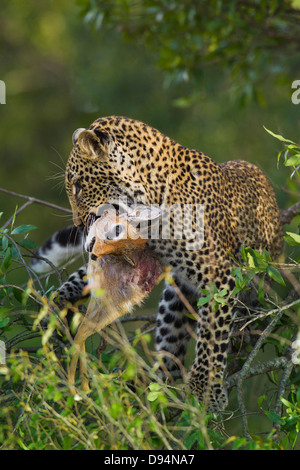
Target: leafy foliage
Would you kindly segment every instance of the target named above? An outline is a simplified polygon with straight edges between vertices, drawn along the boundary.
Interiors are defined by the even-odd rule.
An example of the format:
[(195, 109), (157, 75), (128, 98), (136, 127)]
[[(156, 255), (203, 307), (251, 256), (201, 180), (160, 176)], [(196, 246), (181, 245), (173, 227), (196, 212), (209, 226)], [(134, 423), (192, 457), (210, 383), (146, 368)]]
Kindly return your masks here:
[[(51, 1), (32, 2), (6, 2), (2, 10), (3, 75), (7, 88), (9, 106), (1, 107), (2, 115), (0, 137), (4, 154), (1, 170), (3, 180), (10, 181), (14, 177), (14, 187), (61, 202), (64, 192), (52, 191), (43, 178), (50, 173), (48, 160), (64, 159), (70, 148), (70, 137), (75, 128), (87, 124), (100, 115), (122, 113), (150, 122), (184, 143), (213, 151), (218, 162), (230, 158), (258, 159), (278, 182), (276, 168), (268, 167), (268, 142), (263, 143), (253, 131), (252, 123), (272, 116), (278, 126), (295, 126), (298, 108), (269, 85), (270, 76), (290, 87), (284, 78), (296, 69), (294, 55), (299, 49), (299, 2), (277, 1), (229, 2), (129, 1), (79, 0), (84, 25), (65, 0), (55, 10)], [(31, 207), (31, 214), (18, 210), (6, 200), (4, 204), (12, 216), (0, 231), (0, 347), (5, 344), (6, 362), (1, 364), (0, 442), (3, 449), (220, 449), (297, 449), (299, 429), (299, 366), (291, 361), (291, 348), (299, 330), (299, 294), (299, 267), (297, 221), (287, 230), (285, 239), (290, 248), (288, 262), (273, 263), (266, 253), (257, 253), (244, 246), (242, 250), (242, 263), (236, 265), (236, 288), (248, 296), (251, 282), (255, 284), (261, 308), (235, 331), (236, 353), (230, 357), (229, 366), (237, 364), (227, 381), (231, 391), (230, 413), (220, 418), (208, 413), (191, 397), (183, 391), (182, 384), (165, 384), (158, 379), (152, 368), (150, 336), (143, 329), (135, 333), (131, 345), (124, 333), (112, 337), (109, 349), (98, 358), (91, 344), (87, 370), (93, 386), (91, 396), (85, 396), (78, 387), (76, 396), (70, 394), (66, 381), (66, 370), (72, 353), (66, 340), (71, 338), (63, 326), (65, 311), (59, 311), (54, 301), (54, 291), (66, 274), (66, 269), (54, 270), (51, 276), (37, 277), (26, 261), (36, 245), (31, 234), (37, 224), (41, 240), (62, 224), (60, 218), (51, 216), (35, 203)], [(243, 104), (253, 99), (264, 105), (263, 82), (269, 90), (267, 114), (250, 108), (242, 117), (229, 103), (228, 82)], [(287, 170), (299, 172), (297, 144), (280, 136), (278, 140), (286, 146), (280, 155)], [(161, 80), (141, 44), (146, 44), (165, 74), (167, 86), (178, 85), (180, 94), (161, 89)], [(227, 294), (211, 286), (200, 302), (214, 301), (216, 310)], [(214, 84), (211, 93), (198, 84), (207, 69), (207, 83)], [(118, 38), (120, 30), (132, 46), (126, 48)], [(187, 112), (183, 108), (202, 98), (201, 107), (194, 106)], [(290, 191), (297, 192), (296, 178), (288, 182)], [(247, 416), (254, 414), (255, 420), (247, 424)], [(281, 172), (279, 185), (283, 185), (285, 174)], [(181, 108), (174, 113), (172, 102)], [(91, 33), (90, 24), (95, 26), (96, 34)]]
[[(127, 40), (141, 42), (154, 52), (158, 65), (165, 71), (167, 83), (180, 85), (189, 84), (187, 88), (191, 90), (191, 81), (194, 85), (206, 66), (213, 66), (215, 70), (224, 69), (231, 73), (236, 95), (245, 103), (254, 100), (263, 105), (265, 104), (261, 86), (268, 76), (287, 77), (292, 65), (292, 60), (299, 47), (299, 11), (290, 0), (281, 1), (275, 0), (262, 1), (254, 0), (249, 2), (216, 0), (208, 2), (172, 0), (152, 0), (132, 2), (127, 0), (81, 0), (82, 12), (85, 22), (92, 24), (97, 31), (103, 28), (117, 28)], [(188, 105), (201, 94), (196, 85), (193, 92), (188, 92), (186, 97), (177, 100), (177, 105), (182, 106)]]
[[(267, 276), (284, 289), (289, 278), (280, 264), (275, 264), (266, 252), (260, 253), (244, 246), (241, 251), (242, 262), (235, 269), (237, 291), (246, 291), (257, 276), (261, 276), (258, 286), (258, 296), (263, 308), (256, 317), (245, 319), (250, 323), (255, 322), (255, 329), (260, 326), (264, 346), (271, 345), (277, 358), (286, 358), (283, 369), (291, 367), (285, 381), (276, 372), (281, 366), (267, 367), (273, 387), (265, 394), (257, 397), (260, 413), (269, 421), (269, 430), (265, 438), (258, 435), (231, 432), (231, 420), (235, 415), (218, 417), (206, 411), (185, 389), (182, 383), (164, 383), (157, 377), (150, 345), (151, 337), (147, 332), (137, 331), (131, 344), (122, 328), (112, 328), (109, 340), (109, 348), (98, 358), (93, 347), (88, 358), (88, 371), (92, 392), (86, 396), (78, 386), (75, 396), (71, 394), (66, 379), (66, 372), (72, 353), (72, 339), (63, 322), (67, 309), (59, 310), (56, 304), (54, 288), (48, 276), (41, 280), (35, 276), (25, 259), (35, 245), (28, 236), (35, 226), (28, 224), (16, 225), (16, 212), (0, 230), (1, 254), (0, 339), (6, 347), (6, 361), (0, 366), (1, 386), (0, 437), (3, 449), (20, 449), (33, 450), (56, 449), (164, 450), (245, 449), (251, 450), (266, 449), (296, 448), (299, 431), (299, 391), (300, 379), (296, 364), (291, 363), (288, 351), (297, 329), (297, 316), (299, 301), (295, 300), (288, 305), (274, 306), (279, 298), (270, 291), (266, 281)], [(219, 291), (212, 285), (199, 301), (200, 305), (213, 300), (216, 309), (227, 300), (227, 292)], [(248, 360), (247, 356), (243, 359), (243, 345), (239, 345), (239, 368), (229, 378), (232, 387), (237, 384), (235, 377), (243, 372)], [(20, 286), (9, 281), (17, 267), (27, 272), (27, 282)], [(247, 342), (248, 354), (258, 353), (262, 346)], [(275, 322), (270, 335), (266, 333), (269, 317)], [(55, 271), (55, 275), (61, 283), (61, 272)], [(276, 391), (281, 394), (272, 406)], [(285, 408), (282, 413), (278, 407), (278, 401)], [(295, 285), (289, 287), (289, 296), (293, 291)], [(291, 237), (295, 244), (298, 239)]]
[(267, 132), (284, 144), (284, 148), (278, 154), (278, 164), (282, 155), (284, 160), (284, 165), (287, 167), (292, 167), (291, 179), (296, 173), (299, 177), (300, 161), (300, 146), (294, 142), (285, 138), (278, 134), (275, 134), (269, 130), (265, 128)]

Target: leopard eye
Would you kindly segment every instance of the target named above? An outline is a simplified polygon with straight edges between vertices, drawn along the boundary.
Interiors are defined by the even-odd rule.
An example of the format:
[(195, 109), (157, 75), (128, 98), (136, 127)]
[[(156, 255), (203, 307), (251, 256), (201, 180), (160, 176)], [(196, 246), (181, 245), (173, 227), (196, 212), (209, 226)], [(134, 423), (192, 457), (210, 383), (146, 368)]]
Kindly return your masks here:
[(77, 183), (73, 183), (72, 188), (72, 193), (74, 197), (78, 197), (80, 196), (82, 192), (82, 188), (79, 182), (75, 182)]

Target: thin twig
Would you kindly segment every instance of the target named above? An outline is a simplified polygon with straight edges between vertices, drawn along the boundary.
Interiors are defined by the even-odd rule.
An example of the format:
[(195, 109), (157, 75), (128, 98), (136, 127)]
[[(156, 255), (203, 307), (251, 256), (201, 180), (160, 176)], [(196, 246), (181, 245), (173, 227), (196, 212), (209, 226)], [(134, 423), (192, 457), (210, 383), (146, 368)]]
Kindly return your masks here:
[[(25, 289), (19, 286), (12, 284), (0, 284), (0, 289), (11, 288), (15, 288), (13, 289), (19, 290), (23, 293), (25, 293)], [(32, 300), (37, 300), (30, 294), (29, 293), (29, 298), (34, 299)]]
[[(263, 374), (270, 371), (283, 368), (290, 360), (285, 356), (281, 356), (283, 357), (276, 358), (263, 363), (257, 364), (248, 369), (243, 378), (244, 380), (255, 376)], [(228, 389), (229, 388), (233, 387), (238, 383), (240, 372), (236, 372), (226, 379), (226, 384)]]
[(26, 270), (29, 277), (30, 278), (34, 277), (30, 274), (33, 273), (34, 275), (34, 276), (38, 283), (41, 290), (44, 292), (44, 290), (39, 278), (37, 275), (26, 263), (21, 252), (17, 242), (9, 235), (6, 233), (2, 233), (0, 229), (0, 233), (11, 241), (11, 242), (16, 248), (19, 254), (21, 260)]
[(1, 228), (4, 229), (10, 224), (19, 213), (27, 207), (31, 205), (35, 201), (29, 200), (25, 203), (18, 209), (16, 211), (6, 222)]
[(129, 322), (145, 321), (149, 323), (155, 323), (157, 318), (157, 316), (156, 314), (148, 315), (150, 314), (146, 314), (142, 315), (130, 316), (125, 316), (121, 318), (120, 317), (117, 321), (121, 323), (127, 322), (131, 321)]
[(270, 316), (279, 312), (283, 313), (283, 312), (296, 305), (300, 303), (300, 298), (298, 298), (298, 299), (286, 305), (284, 305), (275, 309), (273, 309), (269, 311), (265, 311), (264, 313), (257, 315), (250, 320), (241, 327), (241, 330), (245, 329), (248, 325), (257, 320), (263, 318), (267, 318), (265, 317)]
[(277, 392), (277, 397), (275, 406), (274, 410), (279, 416), (281, 413), (281, 400), (280, 400), (284, 393), (286, 386), (288, 380), (294, 365), (292, 361), (289, 359), (283, 368), (283, 372)]
[[(24, 254), (23, 256), (37, 259), (41, 260), (48, 264), (53, 271), (57, 276), (59, 281), (59, 285), (61, 285), (63, 282), (60, 271), (59, 270), (49, 259), (38, 255), (34, 253), (35, 254)], [(45, 274), (45, 278), (46, 277), (50, 274), (52, 274), (51, 271)], [(42, 279), (43, 276), (40, 276), (39, 279)]]

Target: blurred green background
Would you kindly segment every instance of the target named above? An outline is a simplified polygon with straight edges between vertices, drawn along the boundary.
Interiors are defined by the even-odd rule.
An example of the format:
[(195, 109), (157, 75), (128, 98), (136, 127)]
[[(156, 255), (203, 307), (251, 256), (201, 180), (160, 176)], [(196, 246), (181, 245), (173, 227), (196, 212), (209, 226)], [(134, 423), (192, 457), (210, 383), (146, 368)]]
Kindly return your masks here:
[[(6, 105), (0, 105), (0, 124), (1, 160), (0, 187), (69, 207), (63, 186), (63, 173), (66, 160), (71, 149), (71, 135), (77, 127), (86, 127), (96, 118), (112, 114), (125, 115), (147, 122), (186, 146), (199, 149), (219, 162), (231, 159), (244, 159), (260, 165), (272, 179), (281, 208), (292, 202), (285, 189), (295, 191), (295, 182), (288, 182), (289, 170), (282, 166), (277, 170), (276, 161), (280, 143), (265, 132), (262, 125), (297, 142), (299, 131), (299, 107), (291, 103), (291, 84), (265, 83), (265, 107), (252, 103), (243, 108), (239, 107), (232, 92), (230, 79), (224, 70), (210, 67), (203, 71), (198, 90), (200, 97), (190, 108), (174, 107), (174, 101), (179, 97), (177, 89), (166, 86), (163, 74), (156, 66), (150, 52), (141, 44), (125, 43), (117, 32), (96, 32), (81, 19), (79, 6), (66, 0), (56, 1), (46, 0), (42, 2), (14, 0), (2, 3), (0, 24), (1, 52), (0, 79), (6, 82)], [(55, 230), (61, 228), (71, 221), (69, 216), (44, 206), (33, 205), (19, 216), (18, 223), (32, 223), (40, 228), (31, 235), (39, 244)], [(0, 193), (0, 208), (6, 218), (22, 200)]]

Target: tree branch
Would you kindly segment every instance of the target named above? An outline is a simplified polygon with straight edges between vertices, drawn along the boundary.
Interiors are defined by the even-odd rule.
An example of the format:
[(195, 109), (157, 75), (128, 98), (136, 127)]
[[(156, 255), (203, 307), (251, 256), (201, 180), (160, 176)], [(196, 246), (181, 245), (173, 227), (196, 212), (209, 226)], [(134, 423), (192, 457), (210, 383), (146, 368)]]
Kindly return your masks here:
[(247, 439), (252, 439), (248, 431), (248, 427), (247, 420), (246, 411), (243, 398), (243, 380), (247, 375), (250, 369), (251, 364), (255, 357), (258, 353), (262, 345), (269, 334), (273, 329), (276, 325), (286, 310), (282, 307), (278, 312), (273, 318), (265, 329), (262, 333), (253, 349), (252, 350), (238, 375), (237, 386), (237, 390), (239, 407), (242, 415), (242, 422), (243, 430), (244, 434)]
[(35, 203), (50, 207), (70, 214), (72, 213), (71, 209), (68, 209), (58, 205), (50, 203), (46, 201), (35, 198), (30, 196), (24, 195), (11, 191), (7, 190), (3, 188), (0, 188), (0, 191), (13, 196), (25, 199), (31, 203)]
[(289, 224), (292, 220), (293, 218), (297, 216), (300, 210), (300, 201), (299, 201), (287, 209), (281, 209), (280, 212), (280, 221), (282, 225)]
[[(285, 367), (290, 360), (285, 356), (277, 358), (268, 361), (264, 363), (257, 364), (248, 369), (248, 370), (244, 375), (243, 379), (247, 379), (257, 375), (263, 374), (267, 372)], [(228, 388), (232, 388), (238, 383), (240, 372), (236, 372), (226, 379), (226, 384)]]
[(12, 215), (6, 222), (2, 227), (2, 229), (4, 229), (12, 222), (16, 215), (17, 215), (27, 207), (33, 203), (33, 201), (29, 200), (28, 201), (24, 203), (21, 207), (16, 210), (15, 214)]

